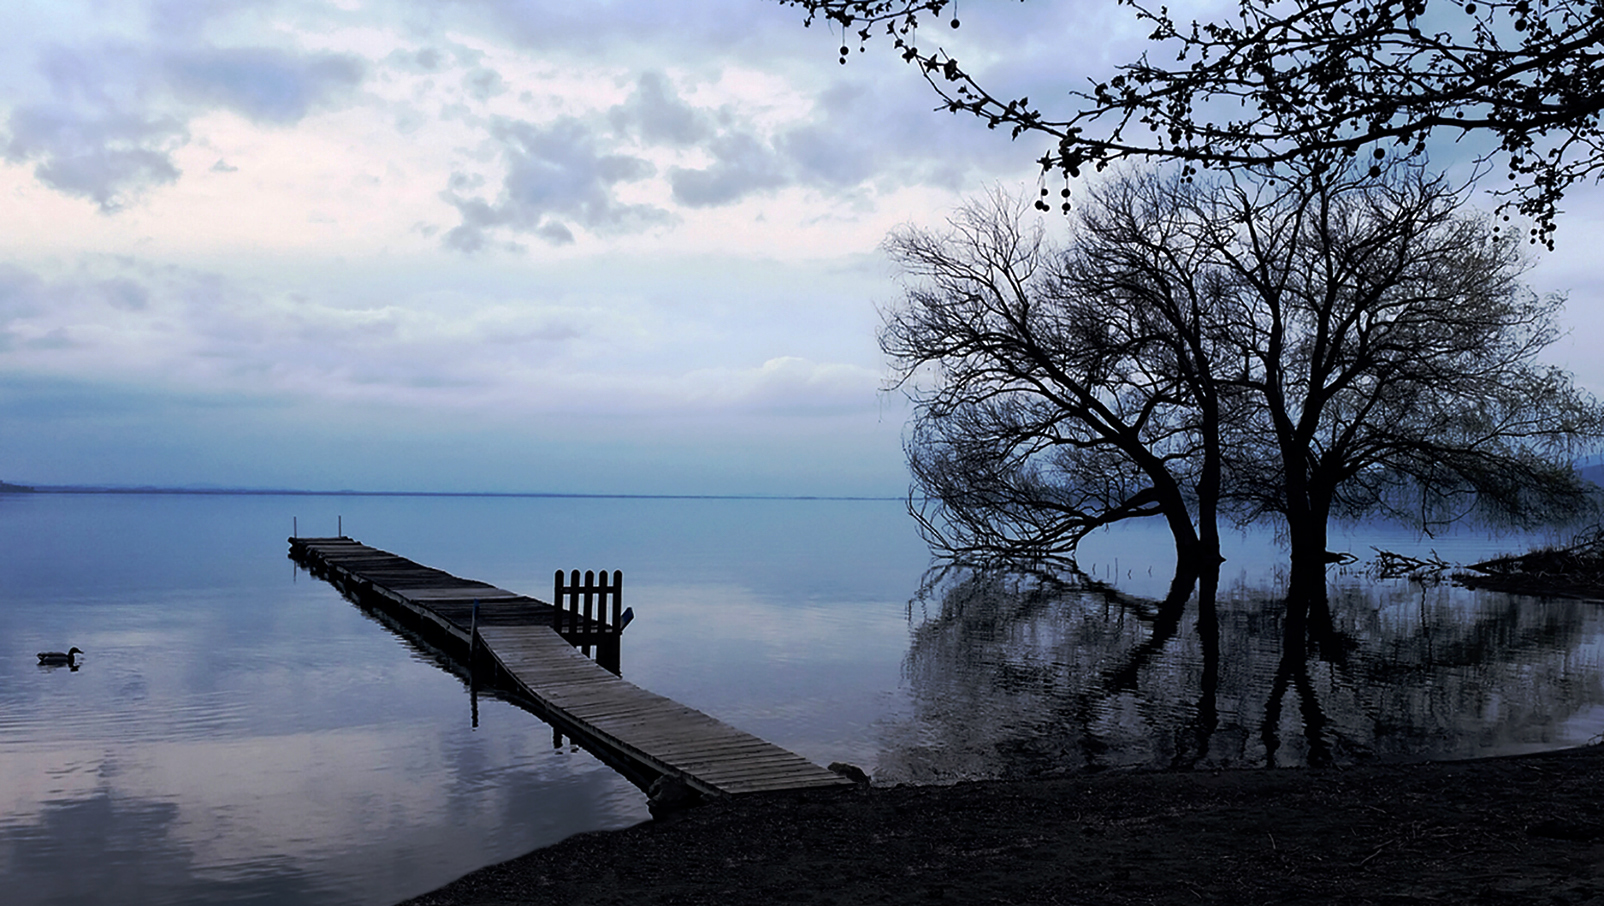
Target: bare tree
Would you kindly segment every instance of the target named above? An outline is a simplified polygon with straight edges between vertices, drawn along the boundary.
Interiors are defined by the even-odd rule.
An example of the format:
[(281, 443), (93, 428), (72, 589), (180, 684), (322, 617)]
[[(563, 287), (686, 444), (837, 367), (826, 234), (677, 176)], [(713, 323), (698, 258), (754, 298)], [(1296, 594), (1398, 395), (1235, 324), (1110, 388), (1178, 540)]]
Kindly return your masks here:
[(1176, 22), (1167, 7), (1122, 0), (1152, 31), (1153, 51), (1104, 78), (1091, 79), (1057, 111), (977, 81), (975, 73), (917, 29), (925, 23), (939, 34), (959, 25), (955, 0), (779, 0), (805, 8), (809, 23), (822, 16), (860, 46), (883, 32), (906, 60), (918, 66), (950, 112), (968, 112), (1015, 135), (1037, 133), (1055, 141), (1040, 163), (1069, 177), (1120, 159), (1168, 160), (1201, 167), (1261, 166), (1324, 158), (1334, 151), (1374, 158), (1422, 155), (1429, 135), (1481, 135), (1493, 140), (1485, 157), (1499, 157), (1509, 170), (1508, 203), (1535, 220), (1533, 239), (1551, 241), (1558, 202), (1574, 182), (1604, 170), (1604, 11), (1595, 0), (1480, 0), (1430, 4), (1425, 0), (1294, 0), (1277, 4), (1240, 0), (1234, 15), (1210, 22)]
[(1189, 179), (1138, 173), (1099, 185), (1072, 224), (1071, 242), (1059, 260), (1058, 292), (1107, 320), (1109, 311), (1118, 311), (1132, 326), (1121, 334), (1126, 354), (1143, 363), (1145, 371), (1173, 383), (1178, 392), (1174, 420), (1186, 428), (1192, 455), (1172, 462), (1171, 469), (1184, 479), (1199, 536), (1198, 557), (1219, 559), (1218, 524), (1225, 456), (1221, 433), (1241, 416), (1246, 396), (1219, 368), (1232, 354), (1217, 328), (1231, 302), (1232, 285), (1210, 260), (1225, 226), (1213, 219), (1214, 212), (1198, 203)]
[(1136, 173), (1098, 186), (1070, 221), (1067, 245), (1050, 249), (1039, 226), (1022, 226), (1023, 205), (994, 198), (962, 209), (945, 235), (903, 229), (887, 245), (911, 278), (902, 304), (886, 313), (881, 342), (917, 406), (908, 446), (917, 514), (937, 547), (968, 556), (1069, 553), (1088, 532), (1123, 519), (1160, 515), (1170, 524), (1180, 563), (1218, 556), (1216, 521), (1222, 506), (1243, 521), (1270, 514), (1284, 521), (1297, 580), (1322, 578), (1330, 518), (1384, 514), (1429, 528), (1474, 514), (1524, 525), (1568, 518), (1588, 500), (1572, 468), (1573, 445), (1604, 433), (1604, 413), (1562, 373), (1540, 363), (1561, 298), (1536, 296), (1519, 282), (1522, 260), (1514, 241), (1495, 237), (1487, 220), (1463, 208), (1463, 193), (1417, 167), (1396, 165), (1377, 179), (1338, 160), (1290, 181), (1248, 173), (1213, 182)]
[(1153, 226), (1184, 230), (1165, 204), (1166, 188), (1132, 180), (1097, 196), (1105, 203), (1081, 216), (1068, 251), (1047, 247), (1041, 225), (1025, 226), (1023, 205), (998, 194), (960, 210), (944, 236), (908, 228), (892, 235), (887, 248), (911, 279), (902, 305), (886, 313), (880, 344), (893, 360), (897, 382), (917, 403), (907, 449), (915, 481), (914, 510), (936, 547), (970, 558), (1044, 556), (1070, 551), (1088, 532), (1120, 520), (1159, 515), (1169, 524), (1182, 565), (1219, 556), (1215, 509), (1219, 493), (1220, 395), (1206, 333), (1216, 289), (1177, 241), (1171, 248), (1149, 240)]
[(1248, 514), (1273, 512), (1286, 520), (1295, 573), (1321, 575), (1330, 517), (1384, 514), (1431, 529), (1473, 514), (1524, 526), (1568, 519), (1586, 505), (1587, 495), (1571, 464), (1578, 443), (1600, 436), (1604, 419), (1596, 402), (1575, 388), (1567, 374), (1539, 362), (1539, 355), (1556, 337), (1552, 319), (1564, 299), (1538, 296), (1518, 281), (1524, 264), (1514, 241), (1494, 235), (1487, 218), (1465, 210), (1463, 192), (1413, 166), (1394, 166), (1379, 180), (1337, 165), (1314, 168), (1289, 182), (1236, 177), (1195, 193), (1218, 221), (1236, 224), (1216, 250), (1216, 261), (1235, 285), (1233, 313), (1216, 326), (1222, 342), (1236, 346), (1236, 383), (1255, 397), (1231, 431), (1230, 497), (1248, 506)]

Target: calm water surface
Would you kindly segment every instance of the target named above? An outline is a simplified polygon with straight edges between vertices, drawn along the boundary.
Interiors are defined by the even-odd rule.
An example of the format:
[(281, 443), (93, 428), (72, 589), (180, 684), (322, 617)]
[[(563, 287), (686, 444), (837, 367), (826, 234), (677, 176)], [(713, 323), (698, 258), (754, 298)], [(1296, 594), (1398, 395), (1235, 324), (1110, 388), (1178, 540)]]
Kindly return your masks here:
[[(1037, 775), (1098, 768), (1302, 764), (1321, 751), (1340, 762), (1474, 756), (1585, 743), (1604, 731), (1604, 613), (1595, 603), (1542, 601), (1333, 571), (1329, 645), (1287, 656), (1277, 548), (1267, 536), (1233, 538), (1213, 609), (1191, 599), (1165, 606), (1169, 545), (1161, 530), (1133, 529), (1089, 541), (1081, 564), (1113, 591), (1067, 590), (1026, 577), (951, 576), (920, 595), (929, 558), (899, 502), (23, 495), (0, 497), (0, 882), (8, 903), (229, 903), (388, 904), (578, 831), (624, 827), (647, 818), (644, 796), (580, 749), (553, 746), (550, 728), (519, 709), (481, 697), (479, 728), (470, 726), (468, 694), (458, 679), (284, 557), (292, 516), (305, 534), (333, 534), (337, 515), (354, 538), (459, 574), (545, 598), (553, 568), (622, 568), (637, 619), (624, 638), (624, 676), (818, 761), (856, 762), (885, 783)], [(1367, 531), (1339, 541), (1363, 555), (1371, 544), (1467, 562), (1526, 542), (1469, 537), (1422, 542), (1406, 534)], [(37, 667), (34, 651), (74, 645), (89, 652), (78, 672)]]

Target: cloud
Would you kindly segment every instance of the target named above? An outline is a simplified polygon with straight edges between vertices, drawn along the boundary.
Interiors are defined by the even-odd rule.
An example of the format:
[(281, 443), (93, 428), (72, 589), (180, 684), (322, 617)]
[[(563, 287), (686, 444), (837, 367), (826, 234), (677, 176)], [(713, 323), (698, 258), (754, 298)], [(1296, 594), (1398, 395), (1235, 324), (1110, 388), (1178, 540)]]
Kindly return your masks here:
[(442, 59), (440, 51), (434, 48), (425, 48), (418, 51), (413, 58), (417, 66), (426, 71), (433, 71), (441, 65)]
[(711, 149), (716, 161), (712, 166), (700, 170), (673, 168), (669, 174), (674, 200), (692, 207), (714, 206), (731, 203), (752, 192), (779, 187), (790, 181), (785, 162), (768, 146), (748, 133), (731, 132), (720, 136), (712, 142)]
[(643, 180), (655, 174), (655, 167), (646, 160), (629, 155), (604, 153), (593, 129), (574, 117), (563, 117), (544, 125), (506, 119), (496, 120), (490, 129), (506, 170), (496, 201), (460, 195), (458, 189), (472, 185), (472, 177), (455, 173), (443, 198), (457, 208), (463, 221), (445, 235), (446, 246), (471, 253), (490, 243), (490, 231), (502, 228), (534, 236), (556, 246), (575, 241), (572, 224), (599, 235), (614, 235), (637, 231), (672, 221), (669, 213), (651, 205), (620, 203), (612, 193), (617, 184)]
[[(894, 118), (878, 107), (869, 87), (856, 82), (844, 82), (829, 86), (818, 94), (814, 121), (786, 130), (777, 141), (778, 147), (793, 163), (806, 181), (827, 186), (850, 186), (874, 178), (881, 156), (871, 138), (874, 129), (882, 129)], [(890, 154), (894, 160), (909, 160), (928, 152), (929, 148), (898, 148)]]
[(143, 311), (149, 306), (151, 295), (145, 284), (124, 274), (48, 281), (36, 274), (16, 267), (0, 267), (0, 329), (36, 318), (44, 319), (40, 322), (57, 325), (105, 306), (123, 312)]
[(671, 167), (667, 175), (675, 202), (691, 207), (710, 207), (733, 203), (755, 191), (777, 188), (793, 180), (786, 161), (746, 125), (732, 125), (740, 120), (731, 109), (714, 110), (694, 107), (683, 100), (662, 73), (651, 71), (640, 74), (636, 86), (625, 102), (608, 110), (608, 119), (619, 132), (639, 138), (644, 143), (674, 147), (701, 146), (714, 162), (705, 168)]
[(356, 57), (334, 54), (298, 54), (266, 47), (213, 48), (173, 54), (161, 61), (165, 78), (179, 96), (199, 106), (228, 108), (256, 122), (288, 125), (303, 119), (313, 107), (339, 97), (362, 82), (365, 67)]
[[(801, 27), (803, 13), (772, 3), (683, 2), (663, 3), (658, 0), (610, 0), (604, 3), (577, 3), (560, 0), (477, 0), (456, 4), (458, 26), (481, 29), (520, 46), (549, 53), (571, 52), (592, 53), (610, 45), (630, 45), (635, 55), (650, 54), (653, 58), (682, 61), (694, 53), (744, 54), (756, 59), (771, 58), (777, 47), (805, 47), (817, 51), (822, 61), (831, 62), (829, 39), (817, 40), (819, 30), (808, 31)], [(439, 8), (438, 0), (412, 0), (413, 5)]]
[(63, 281), (47, 281), (32, 273), (15, 268), (0, 269), (0, 354), (19, 350), (46, 351), (79, 349), (85, 346), (78, 336), (103, 332), (107, 321), (144, 311), (150, 304), (150, 294), (144, 285), (123, 275)]
[(798, 356), (779, 356), (765, 361), (760, 367), (744, 369), (719, 368), (699, 370), (686, 375), (681, 384), (688, 402), (722, 408), (796, 415), (834, 414), (873, 408), (877, 404), (880, 377), (875, 371), (858, 365), (843, 363), (822, 363)]
[(99, 281), (93, 285), (94, 291), (98, 293), (108, 306), (126, 311), (143, 311), (149, 306), (150, 294), (146, 287), (126, 277), (114, 277)]
[(480, 101), (486, 101), (493, 97), (506, 91), (506, 85), (502, 76), (496, 71), (484, 68), (477, 68), (469, 73), (464, 80), (464, 85), (470, 95)]
[(506, 244), (509, 237), (532, 237), (554, 246), (577, 242), (580, 230), (599, 236), (615, 236), (673, 223), (672, 214), (652, 205), (619, 201), (620, 190), (627, 184), (645, 183), (646, 192), (666, 190), (673, 203), (689, 210), (734, 205), (752, 196), (797, 187), (817, 190), (837, 201), (862, 191), (925, 184), (950, 185), (970, 169), (955, 160), (930, 124), (952, 127), (913, 102), (893, 107), (901, 99), (858, 81), (837, 81), (778, 102), (766, 94), (754, 95), (739, 71), (727, 70), (698, 89), (693, 97), (716, 99), (710, 104), (694, 104), (663, 71), (650, 70), (638, 74), (624, 101), (583, 115), (565, 114), (547, 122), (505, 118), (490, 120), (489, 143), (505, 172), (487, 193), (472, 183), (484, 176), (458, 171), (441, 197), (458, 210), (459, 223), (442, 237), (445, 247), (469, 253)]
[(505, 387), (511, 396), (529, 392), (519, 376), (548, 368), (562, 349), (587, 337), (602, 314), (542, 297), (467, 294), (403, 288), (356, 301), (326, 288), (309, 294), (263, 293), (250, 282), (174, 266), (148, 266), (121, 258), (85, 258), (69, 273), (47, 276), (0, 265), (0, 373), (54, 376), (175, 388), (196, 386), (222, 393), (295, 393), (314, 396), (389, 398), (418, 389), (473, 388), (474, 392), (453, 397), (462, 403), (476, 400), (490, 388)]
[(9, 163), (34, 163), (36, 179), (60, 193), (88, 199), (107, 214), (125, 208), (150, 189), (175, 182), (181, 175), (173, 154), (190, 141), (189, 125), (194, 118), (216, 108), (229, 109), (255, 122), (281, 126), (296, 124), (317, 106), (338, 101), (363, 79), (364, 69), (358, 58), (336, 54), (306, 54), (266, 47), (205, 47), (181, 50), (107, 43), (81, 48), (56, 47), (42, 54), (37, 69), (50, 96), (16, 104), (7, 118), (3, 154)]
[(639, 76), (636, 88), (624, 103), (611, 108), (607, 116), (619, 131), (637, 135), (646, 142), (685, 145), (698, 143), (711, 134), (711, 128), (705, 113), (690, 106), (681, 99), (660, 72), (646, 72)]
[(848, 187), (861, 184), (875, 177), (877, 164), (875, 152), (862, 143), (822, 127), (808, 126), (792, 130), (781, 137), (779, 147), (795, 166), (805, 181), (826, 186)]
[(149, 55), (134, 48), (110, 44), (91, 52), (57, 47), (42, 54), (37, 67), (52, 98), (16, 105), (7, 119), (6, 159), (13, 163), (35, 162), (35, 177), (56, 191), (93, 200), (104, 213), (118, 210), (147, 188), (175, 181), (179, 175), (170, 153), (188, 140), (186, 119), (147, 101), (154, 80)]
[[(621, 132), (680, 151), (695, 150), (711, 162), (687, 161), (665, 168), (674, 202), (690, 208), (707, 208), (735, 204), (754, 194), (801, 186), (839, 198), (864, 189), (925, 185), (953, 188), (964, 184), (979, 162), (1006, 162), (1018, 156), (1017, 150), (969, 122), (931, 115), (926, 98), (912, 85), (882, 85), (857, 77), (831, 82), (799, 98), (796, 110), (733, 99), (716, 108), (688, 105), (660, 73), (644, 73), (627, 101), (609, 110), (609, 119)], [(740, 88), (733, 73), (729, 71), (706, 94), (740, 97)]]
[(183, 122), (172, 117), (151, 117), (115, 110), (86, 110), (65, 106), (35, 105), (16, 108), (8, 119), (5, 157), (10, 163), (36, 162), (35, 177), (46, 185), (64, 194), (87, 198), (109, 213), (121, 209), (144, 190), (175, 181), (180, 175), (170, 156), (172, 151), (189, 139)]
[(39, 307), (38, 296), (42, 282), (37, 276), (12, 267), (0, 265), (0, 357), (13, 349), (21, 337), (15, 329), (17, 324), (36, 312)]

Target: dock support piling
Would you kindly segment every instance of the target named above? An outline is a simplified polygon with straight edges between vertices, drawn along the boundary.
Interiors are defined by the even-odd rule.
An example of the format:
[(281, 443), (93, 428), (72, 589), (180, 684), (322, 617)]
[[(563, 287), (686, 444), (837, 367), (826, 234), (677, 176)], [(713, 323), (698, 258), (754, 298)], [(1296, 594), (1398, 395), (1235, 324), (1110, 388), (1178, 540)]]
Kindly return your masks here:
[(615, 675), (621, 675), (621, 634), (609, 634), (597, 643), (597, 647), (595, 660), (599, 666)]
[(478, 711), (476, 673), (475, 669), (477, 650), (479, 639), (477, 625), (480, 604), (479, 599), (474, 598), (472, 604), (469, 639), (468, 666), (471, 706), (471, 728), (478, 729)]

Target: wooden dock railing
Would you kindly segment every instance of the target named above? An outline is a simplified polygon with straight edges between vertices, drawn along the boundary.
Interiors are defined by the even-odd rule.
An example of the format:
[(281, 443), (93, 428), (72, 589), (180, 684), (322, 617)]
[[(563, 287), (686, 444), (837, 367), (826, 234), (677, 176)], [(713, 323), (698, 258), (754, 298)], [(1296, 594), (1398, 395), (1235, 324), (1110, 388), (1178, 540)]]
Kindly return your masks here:
[[(622, 603), (622, 571), (614, 570), (610, 577), (606, 570), (584, 572), (582, 582), (580, 571), (575, 568), (565, 583), (565, 572), (559, 569), (555, 572), (552, 629), (587, 656), (595, 645), (597, 663), (617, 674), (620, 669), (620, 646), (622, 630), (633, 617), (633, 611), (624, 611)], [(611, 611), (610, 622), (608, 618), (609, 603)]]

